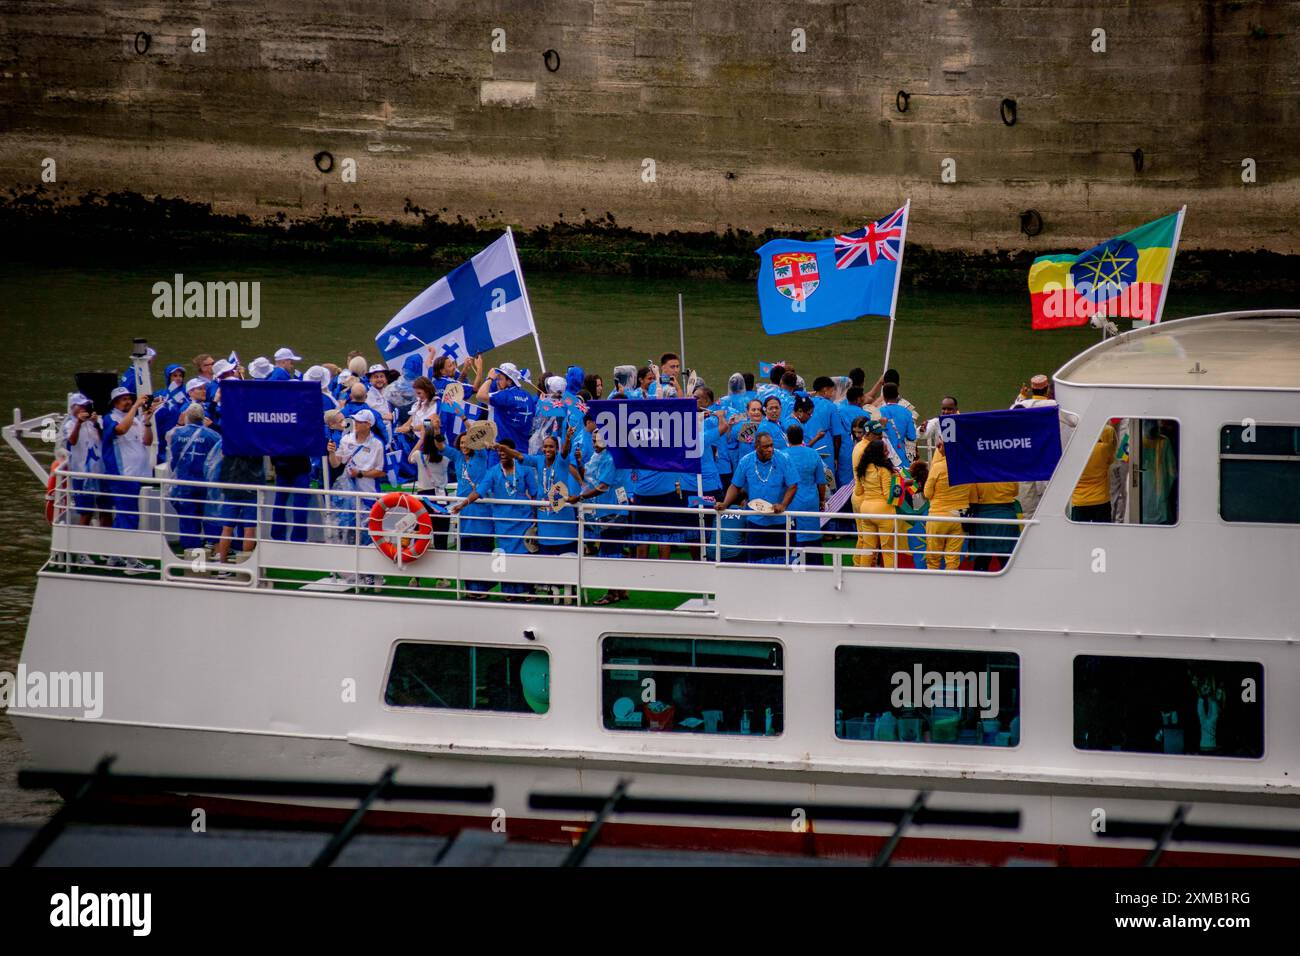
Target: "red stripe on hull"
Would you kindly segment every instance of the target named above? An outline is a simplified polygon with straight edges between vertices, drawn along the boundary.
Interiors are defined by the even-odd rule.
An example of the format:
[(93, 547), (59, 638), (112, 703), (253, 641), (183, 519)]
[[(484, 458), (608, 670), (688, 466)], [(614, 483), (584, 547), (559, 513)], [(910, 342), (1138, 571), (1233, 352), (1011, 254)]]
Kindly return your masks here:
[[(732, 852), (830, 858), (869, 859), (877, 853), (887, 838), (876, 836), (657, 824), (630, 824), (609, 820), (601, 829), (597, 846), (688, 851)], [(908, 863), (999, 866), (1026, 862), (1062, 866), (1139, 867), (1150, 850), (1098, 845), (1058, 845), (994, 840), (933, 838), (912, 835), (901, 839), (891, 860)], [(316, 829), (337, 827), (351, 815), (352, 809), (320, 807), (203, 797), (208, 826), (269, 825), (281, 828)], [(491, 830), (492, 818), (486, 815), (436, 814), (407, 811), (371, 810), (364, 819), (360, 832), (407, 833), (448, 836), (467, 829)], [(1160, 867), (1300, 867), (1299, 858), (1168, 850), (1161, 856)], [(509, 839), (570, 845), (576, 842), (589, 825), (584, 819), (562, 820), (512, 817), (506, 822)], [(127, 810), (132, 822), (148, 823), (147, 813), (170, 809), (184, 812), (186, 826), (198, 798), (177, 796), (115, 797), (99, 802)]]

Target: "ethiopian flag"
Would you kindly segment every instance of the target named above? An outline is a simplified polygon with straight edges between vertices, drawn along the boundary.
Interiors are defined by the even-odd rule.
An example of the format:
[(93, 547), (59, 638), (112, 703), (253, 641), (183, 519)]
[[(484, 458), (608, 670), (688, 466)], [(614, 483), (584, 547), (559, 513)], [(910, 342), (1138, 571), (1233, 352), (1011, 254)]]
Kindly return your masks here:
[(1144, 225), (1102, 243), (1078, 255), (1052, 255), (1035, 258), (1029, 272), (1033, 329), (1043, 329), (1084, 325), (1096, 314), (1111, 318), (1119, 317), (1158, 322), (1161, 314), (1185, 211), (1185, 206), (1180, 211)]

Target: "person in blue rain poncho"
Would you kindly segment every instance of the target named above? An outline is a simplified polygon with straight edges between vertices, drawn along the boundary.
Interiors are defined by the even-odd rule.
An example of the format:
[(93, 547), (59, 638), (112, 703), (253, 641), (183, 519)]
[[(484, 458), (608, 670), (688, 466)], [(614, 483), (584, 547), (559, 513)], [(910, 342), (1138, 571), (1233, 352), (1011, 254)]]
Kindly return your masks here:
[[(205, 426), (203, 407), (196, 403), (188, 407), (180, 424), (172, 431), (169, 441), (169, 457), (174, 477), (179, 480), (193, 482), (204, 482), (208, 480), (210, 457), (220, 450), (222, 438), (215, 431)], [(209, 489), (201, 486), (179, 485), (170, 487), (168, 498), (179, 518), (179, 545), (186, 552), (202, 548), (207, 540), (215, 539), (217, 529), (206, 520), (209, 516)]]
[(186, 391), (184, 366), (177, 364), (170, 364), (165, 368), (166, 385), (162, 395), (163, 401), (155, 413), (156, 433), (159, 440), (163, 442), (164, 459), (170, 461), (167, 442), (169, 434), (181, 423), (182, 416), (190, 404), (190, 398)]

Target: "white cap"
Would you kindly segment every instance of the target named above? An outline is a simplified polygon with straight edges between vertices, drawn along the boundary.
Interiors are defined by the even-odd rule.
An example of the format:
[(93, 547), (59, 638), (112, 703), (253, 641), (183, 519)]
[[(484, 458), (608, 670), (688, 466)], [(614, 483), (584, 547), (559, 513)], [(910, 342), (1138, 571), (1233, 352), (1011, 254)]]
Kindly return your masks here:
[(330, 381), (330, 376), (328, 370), (318, 364), (309, 368), (303, 375), (303, 380), (319, 382), (323, 391), (328, 388)]
[(517, 387), (521, 382), (521, 376), (517, 367), (511, 363), (504, 363), (497, 367), (497, 371), (509, 378)]
[(294, 353), (292, 349), (283, 346), (274, 353), (274, 361), (278, 362), (283, 360), (302, 361), (301, 357)]
[(373, 374), (378, 372), (387, 373), (388, 369), (385, 365), (376, 363), (370, 366), (367, 371), (367, 375)]
[(213, 370), (214, 379), (221, 376), (234, 370), (235, 366), (226, 359), (219, 359), (214, 363)]
[(551, 376), (545, 382), (546, 392), (554, 394), (558, 393), (563, 394), (566, 383), (564, 379), (558, 376)]
[(259, 356), (252, 361), (249, 366), (249, 372), (253, 378), (258, 380), (265, 379), (270, 375), (274, 368), (271, 362), (263, 356)]
[(185, 386), (185, 391), (188, 392), (198, 388), (206, 389), (208, 385), (208, 381), (197, 377), (189, 380)]
[(375, 417), (372, 411), (368, 409), (360, 409), (351, 416), (354, 421), (367, 423), (373, 426), (375, 423)]
[(345, 385), (354, 380), (356, 377), (349, 369), (344, 369), (339, 372), (338, 381), (338, 385)]
[(135, 393), (130, 389), (124, 386), (119, 386), (114, 388), (110, 395), (110, 401), (114, 402), (121, 397), (126, 396), (133, 396)]
[(90, 405), (93, 406), (93, 401), (82, 393), (78, 392), (69, 397), (68, 404), (69, 409), (80, 406)]

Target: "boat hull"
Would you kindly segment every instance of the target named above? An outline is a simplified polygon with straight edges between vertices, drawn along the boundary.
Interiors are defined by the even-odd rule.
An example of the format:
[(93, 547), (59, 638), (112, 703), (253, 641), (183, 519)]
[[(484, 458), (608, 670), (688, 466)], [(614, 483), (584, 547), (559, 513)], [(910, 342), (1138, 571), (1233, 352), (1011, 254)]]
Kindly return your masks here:
[[(1148, 841), (1106, 839), (1091, 831), (1099, 807), (1110, 819), (1167, 823), (1180, 802), (1208, 796), (1182, 792), (1160, 796), (1116, 795), (1113, 789), (1007, 781), (991, 782), (882, 777), (865, 773), (828, 782), (817, 771), (739, 772), (565, 757), (521, 759), (410, 753), (300, 735), (238, 734), (181, 728), (147, 727), (14, 715), (14, 723), (41, 768), (83, 771), (106, 753), (116, 754), (114, 770), (124, 773), (248, 777), (318, 781), (371, 781), (396, 764), (398, 783), (494, 786), (491, 806), (378, 801), (366, 816), (366, 829), (451, 834), (467, 828), (502, 831), (507, 838), (573, 844), (591, 825), (587, 813), (538, 813), (527, 806), (530, 793), (606, 797), (622, 778), (636, 796), (694, 800), (781, 801), (793, 807), (835, 804), (906, 807), (921, 787), (931, 792), (926, 805), (935, 809), (1018, 810), (1022, 816), (1019, 830), (913, 826), (892, 856), (896, 862), (989, 865), (1136, 866), (1152, 849)], [(893, 831), (891, 825), (812, 820), (801, 829), (796, 822), (692, 816), (616, 816), (602, 826), (601, 845), (863, 859), (874, 856)], [(237, 799), (195, 793), (125, 800), (136, 808), (183, 810), (186, 820), (201, 808), (209, 826), (336, 826), (352, 814), (352, 802), (320, 799)], [(1300, 851), (1183, 844), (1165, 851), (1160, 864), (1168, 866), (1300, 866)], [(1187, 821), (1203, 825), (1300, 828), (1300, 808), (1252, 802), (1201, 802)]]

